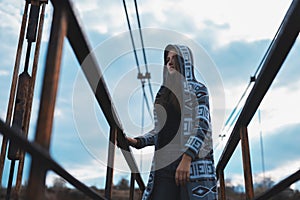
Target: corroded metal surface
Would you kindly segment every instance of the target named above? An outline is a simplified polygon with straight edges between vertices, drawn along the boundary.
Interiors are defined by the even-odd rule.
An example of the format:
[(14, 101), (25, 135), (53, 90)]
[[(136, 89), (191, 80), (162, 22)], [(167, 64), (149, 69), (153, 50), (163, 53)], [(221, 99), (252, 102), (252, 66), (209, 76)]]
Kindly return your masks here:
[[(218, 176), (225, 168), (236, 148), (240, 140), (240, 127), (247, 127), (261, 102), (275, 78), (283, 63), (291, 49), (297, 38), (300, 30), (300, 25), (299, 21), (300, 17), (300, 0), (294, 0), (291, 5), (284, 18), (278, 32), (274, 38), (274, 42), (272, 43), (268, 52), (267, 53), (265, 58), (262, 63), (262, 67), (253, 87), (239, 116), (227, 143), (223, 151), (216, 168), (217, 172)], [(248, 178), (245, 177), (247, 184), (251, 183), (250, 182), (249, 167), (248, 170), (246, 164), (244, 164), (244, 168), (246, 165), (246, 171), (244, 171)], [(251, 190), (248, 187), (248, 199), (253, 197)], [(249, 165), (251, 165), (250, 159), (249, 161)]]
[[(48, 151), (50, 146), (50, 142), (51, 136), (54, 111), (55, 106), (58, 83), (63, 43), (67, 30), (67, 16), (65, 11), (62, 7), (54, 10), (50, 39), (49, 43), (43, 82), (42, 92), (40, 102), (39, 112), (37, 126), (35, 134), (35, 142)], [(46, 178), (47, 166), (43, 163), (40, 162), (38, 158), (33, 157), (32, 160), (27, 192), (27, 198), (33, 200), (44, 199), (45, 179)]]
[(247, 127), (241, 127), (240, 130), (240, 135), (242, 154), (243, 166), (244, 178), (246, 193), (246, 199), (248, 200), (252, 199), (254, 195), (253, 188), (252, 171), (251, 166), (251, 162), (249, 144)]
[[(22, 20), (19, 37), (18, 45), (17, 49), (15, 62), (12, 80), (8, 105), (6, 117), (6, 124), (11, 125), (12, 117), (13, 105), (14, 105), (16, 89), (17, 81), (19, 70), (21, 56), (25, 32), (27, 18), (28, 8), (28, 2), (26, 1), (23, 15)], [(0, 185), (2, 182), (4, 165), (5, 163), (5, 157), (7, 149), (7, 138), (3, 136), (2, 142), (0, 160)]]

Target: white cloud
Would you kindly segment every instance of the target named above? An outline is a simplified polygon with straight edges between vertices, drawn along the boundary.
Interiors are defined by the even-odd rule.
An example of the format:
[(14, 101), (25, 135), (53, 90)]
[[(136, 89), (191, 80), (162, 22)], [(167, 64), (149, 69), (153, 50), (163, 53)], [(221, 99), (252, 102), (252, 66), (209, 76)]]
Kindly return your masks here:
[(96, 0), (90, 0), (86, 1), (78, 1), (74, 2), (75, 7), (76, 9), (76, 13), (80, 16), (78, 16), (82, 22), (83, 27), (90, 31), (96, 31), (102, 34), (112, 34), (123, 31), (126, 26), (125, 14), (123, 10), (123, 5), (119, 2), (109, 1), (109, 3), (104, 1)]
[(8, 76), (9, 75), (9, 71), (7, 70), (0, 70), (0, 76)]
[[(101, 165), (95, 160), (91, 160), (90, 162), (84, 165), (85, 164), (72, 164), (72, 166), (68, 166), (64, 168), (73, 176), (77, 179), (82, 182), (90, 182), (94, 180), (102, 177), (102, 178), (106, 176), (106, 167), (102, 165)], [(58, 175), (53, 172), (52, 172), (47, 175), (46, 183), (48, 186), (52, 186), (54, 181), (60, 175)]]
[(2, 119), (4, 122), (6, 114), (3, 110), (0, 114), (1, 121)]
[[(207, 34), (212, 35), (214, 39), (219, 45), (223, 45), (233, 41), (240, 40), (252, 41), (266, 38), (272, 39), (291, 1), (285, 1), (273, 0), (261, 1), (255, 0), (247, 2), (235, 0), (223, 1), (199, 1), (197, 2), (190, 0), (174, 2), (175, 1), (167, 1), (153, 0), (139, 2), (139, 8), (142, 27), (153, 27), (170, 29), (187, 34), (194, 38), (202, 34)], [(109, 2), (89, 0), (90, 1), (78, 1), (74, 2), (80, 18), (84, 27), (88, 32), (95, 31), (101, 34), (113, 35), (116, 33), (128, 30), (126, 22), (125, 15), (121, 1), (109, 1)], [(300, 94), (300, 89), (291, 91), (287, 88), (281, 87), (273, 90), (267, 94), (266, 99), (261, 105), (262, 113), (262, 127), (265, 134), (270, 134), (280, 127), (299, 122), (298, 118), (289, 113), (299, 113), (298, 98)], [(12, 2), (7, 0), (0, 2), (1, 34), (6, 30), (15, 35), (10, 36), (17, 41), (23, 10), (24, 1), (16, 1)], [(94, 161), (85, 166), (72, 166), (71, 172), (77, 175), (80, 180), (89, 180), (104, 175), (107, 169), (95, 171), (95, 166), (99, 166), (99, 162)], [(226, 109), (231, 110), (236, 104), (246, 85), (236, 84), (226, 90)], [(52, 4), (47, 4), (46, 16), (43, 37), (43, 41), (47, 41), (48, 39), (52, 15)], [(255, 117), (250, 127), (251, 139), (258, 137), (258, 131), (251, 130), (257, 130), (258, 124)], [(130, 17), (135, 29), (137, 26), (134, 12), (134, 5), (128, 2), (128, 6)], [(116, 164), (118, 168), (122, 168), (124, 163), (123, 155), (116, 155)], [(37, 120), (38, 100), (34, 107), (33, 118), (32, 122)], [(55, 109), (55, 117), (63, 117), (63, 109)], [(146, 157), (142, 158), (149, 166), (152, 156)], [(0, 70), (0, 77), (8, 75), (8, 71), (4, 70)], [(244, 181), (240, 176), (231, 176), (238, 182)], [(9, 44), (4, 44), (11, 47), (14, 56), (16, 46)], [(80, 120), (82, 124), (91, 119), (88, 118)], [(150, 153), (150, 149), (142, 151), (146, 154)], [(281, 94), (287, 94), (289, 98), (284, 98)], [(134, 151), (137, 156), (139, 162), (139, 152)], [(105, 126), (103, 132), (108, 133)], [(137, 105), (139, 112), (141, 106)], [(85, 135), (90, 140), (90, 135)], [(12, 63), (15, 59), (9, 59)], [(92, 131), (87, 134), (95, 134)], [(80, 102), (83, 106), (85, 102)]]
[(64, 118), (63, 110), (58, 108), (55, 108), (54, 114), (54, 118)]
[(275, 2), (270, 0), (266, 1), (261, 1), (257, 0), (244, 2), (246, 1), (230, 0), (232, 1), (225, 1), (219, 2), (215, 8), (212, 6), (210, 15), (212, 16), (213, 20), (219, 23), (229, 23), (230, 29), (225, 31), (221, 33), (219, 40), (224, 42), (228, 41), (237, 40), (240, 40), (238, 39), (250, 41), (268, 38), (273, 38), (281, 22), (286, 11), (289, 6), (291, 1), (277, 1)]
[[(296, 161), (291, 161), (287, 162), (276, 168), (265, 172), (265, 177), (271, 177), (273, 181), (277, 183), (278, 182), (282, 180), (300, 169), (300, 160), (294, 160)], [(256, 175), (259, 178), (264, 176), (262, 175), (264, 174), (260, 173)]]
[[(177, 31), (182, 31), (189, 34), (196, 34), (209, 26), (205, 22), (210, 21), (217, 25), (221, 25), (217, 31), (218, 42), (224, 44), (236, 40), (244, 40), (251, 41), (266, 38), (272, 38), (276, 32), (291, 1), (275, 1), (270, 0), (262, 2), (258, 0), (245, 2), (236, 0), (224, 1), (196, 1), (190, 0), (178, 1), (175, 3), (172, 1), (165, 1), (154, 0), (139, 3), (140, 10), (140, 14), (146, 13), (146, 16), (154, 16), (150, 20), (144, 18), (144, 21), (151, 21), (149, 26), (170, 28), (171, 27), (176, 28)], [(184, 30), (186, 22), (191, 22), (196, 29), (192, 30)], [(228, 28), (223, 29), (225, 24)], [(189, 31), (196, 31), (196, 33), (192, 33)], [(149, 25), (144, 23), (144, 27)]]
[(97, 161), (93, 160), (92, 161), (92, 162), (87, 165), (81, 166), (76, 166), (75, 168), (71, 169), (69, 169), (70, 174), (72, 174), (77, 175), (75, 176), (79, 178), (77, 179), (84, 181), (88, 181), (88, 180), (104, 176), (106, 175), (106, 167), (99, 164)]
[[(153, 27), (171, 29), (182, 32), (191, 36), (195, 36), (205, 29), (213, 29), (217, 35), (217, 42), (220, 44), (226, 44), (235, 40), (245, 40), (250, 41), (268, 38), (273, 38), (291, 2), (291, 1), (270, 0), (264, 1), (255, 0), (247, 2), (242, 2), (237, 0), (221, 1), (203, 1), (183, 0), (175, 2), (170, 1), (151, 0), (153, 1), (146, 1), (138, 2), (139, 11), (142, 27)], [(108, 34), (112, 35), (118, 32), (122, 32), (128, 29), (122, 2), (111, 1), (107, 2), (103, 1), (90, 0), (82, 2), (75, 1), (74, 6), (76, 12), (83, 23), (81, 24), (88, 30), (94, 30), (102, 34)], [(18, 35), (21, 18), (21, 13), (23, 13), (23, 3), (16, 1), (12, 4), (5, 1), (0, 3), (0, 14), (2, 21), (1, 28), (13, 28), (14, 32)], [(127, 2), (127, 7), (133, 29), (137, 27), (134, 4), (131, 2)], [(46, 11), (46, 26), (43, 38), (46, 38), (50, 24), (52, 9), (52, 5), (48, 3)], [(187, 22), (192, 27), (186, 27)], [(213, 22), (208, 24), (206, 22)]]
[[(292, 84), (287, 87), (284, 85), (280, 85), (280, 87), (271, 87), (267, 93), (259, 108), (261, 113), (261, 123), (259, 123), (258, 113), (255, 114), (252, 119), (248, 126), (248, 133), (250, 142), (256, 141), (260, 139), (260, 133), (262, 132), (264, 138), (273, 137), (273, 135), (278, 134), (278, 130), (282, 130), (282, 127), (288, 127), (300, 123), (299, 117), (297, 117), (296, 113), (300, 113), (300, 109), (298, 105), (300, 93), (300, 81), (299, 81)], [(231, 85), (230, 88), (225, 90), (226, 98), (226, 109), (228, 112), (226, 115), (226, 120), (228, 119), (229, 115), (237, 103), (237, 101), (241, 96), (245, 89), (245, 86), (237, 85)], [(224, 128), (225, 138), (218, 137), (219, 133), (215, 133), (214, 141), (215, 155), (216, 160), (218, 160), (228, 140), (233, 128), (235, 124), (233, 123), (230, 128)], [(238, 111), (244, 103), (251, 89), (251, 86), (250, 89), (241, 103), (236, 113), (232, 118), (233, 120)], [(231, 121), (230, 123), (227, 125), (231, 125)]]
[[(278, 130), (282, 127), (286, 127), (290, 125), (296, 124), (300, 122), (299, 118), (292, 113), (300, 113), (300, 109), (298, 105), (299, 98), (300, 94), (300, 81), (299, 81), (288, 87), (283, 86), (279, 87), (271, 87), (267, 93), (260, 106), (261, 118), (261, 123), (260, 125), (257, 112), (253, 117), (248, 127), (249, 138), (254, 140), (259, 138), (261, 130), (265, 136), (267, 136), (278, 133), (275, 131)], [(241, 96), (245, 89), (245, 86), (237, 85), (236, 87), (232, 86), (228, 89), (225, 90), (226, 98), (226, 110), (230, 111), (226, 115), (226, 120), (228, 119), (229, 115), (236, 105), (238, 100)], [(221, 141), (216, 141), (216, 143), (222, 143), (226, 142), (230, 135), (233, 128), (233, 126), (229, 129), (225, 128), (226, 132), (226, 137)], [(247, 94), (246, 92), (245, 98), (241, 102), (236, 113), (232, 118), (233, 119), (241, 108), (243, 106), (248, 95), (251, 90), (251, 86)], [(291, 87), (292, 89), (288, 88)]]
[[(163, 28), (181, 32), (194, 38), (202, 32), (206, 30), (210, 30), (210, 34), (216, 34), (215, 38), (217, 43), (223, 45), (233, 41), (240, 40), (252, 41), (256, 40), (273, 38), (289, 6), (291, 1), (270, 0), (264, 1), (255, 0), (247, 2), (235, 0), (223, 1), (203, 1), (183, 0), (175, 2), (169, 1), (151, 0), (153, 1), (146, 1), (138, 2), (139, 13), (142, 27)], [(74, 2), (75, 6), (84, 25), (88, 30), (93, 30), (103, 34), (109, 34), (111, 35), (128, 30), (125, 14), (122, 2), (109, 1), (109, 3), (102, 1), (90, 0), (82, 2)], [(138, 27), (135, 12), (135, 8), (133, 2), (127, 2), (127, 9), (133, 30)]]
[(262, 131), (264, 136), (265, 137), (269, 136), (273, 134), (276, 134), (281, 127), (287, 127), (295, 124), (300, 123), (299, 117), (293, 113), (300, 113), (300, 109), (298, 105), (300, 93), (299, 80), (293, 88), (293, 90), (283, 86), (281, 87), (271, 88), (265, 97), (260, 106), (261, 112), (261, 124), (259, 124), (258, 115), (256, 114), (253, 118), (249, 125), (249, 137), (252, 139), (258, 139), (260, 131)]
[(0, 14), (1, 22), (0, 26), (1, 30), (9, 28), (8, 29), (12, 28), (15, 32), (17, 35), (18, 33), (18, 25), (20, 22), (22, 18), (21, 19), (21, 14), (23, 10), (23, 8), (24, 2), (17, 1), (11, 2), (13, 1), (6, 1), (8, 2), (3, 1), (1, 2), (0, 3)]
[[(297, 161), (293, 161), (287, 162), (280, 166), (274, 169), (266, 171), (264, 175), (263, 172), (255, 174), (253, 174), (253, 183), (258, 183), (262, 181), (263, 179), (263, 177), (270, 178), (275, 184), (277, 183), (299, 170), (300, 162), (300, 160), (295, 160)], [(230, 183), (234, 186), (244, 185), (244, 178), (243, 174), (234, 174), (234, 173), (230, 175)], [(300, 189), (298, 188), (294, 188), (299, 186), (296, 184), (294, 184), (291, 186), (295, 189)]]
[(300, 109), (298, 105), (300, 93), (300, 89), (299, 85), (300, 81), (298, 81), (298, 87), (291, 90), (283, 86), (275, 89), (271, 89), (271, 91), (267, 94), (265, 99), (262, 103), (261, 108), (262, 106), (262, 121), (263, 129), (267, 132), (272, 132), (277, 129), (281, 126), (298, 123), (300, 122), (299, 117), (298, 117), (292, 113), (300, 113)]

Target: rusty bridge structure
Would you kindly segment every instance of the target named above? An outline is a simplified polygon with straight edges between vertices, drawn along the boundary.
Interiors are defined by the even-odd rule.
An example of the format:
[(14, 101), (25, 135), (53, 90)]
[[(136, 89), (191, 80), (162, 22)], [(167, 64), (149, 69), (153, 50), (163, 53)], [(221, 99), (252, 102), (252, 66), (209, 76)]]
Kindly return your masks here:
[[(25, 152), (31, 156), (30, 172), (26, 192), (26, 199), (37, 200), (44, 199), (46, 184), (45, 186), (46, 172), (52, 171), (92, 199), (111, 199), (114, 170), (115, 149), (119, 147), (131, 171), (131, 175), (129, 199), (134, 199), (135, 182), (142, 193), (146, 189), (134, 157), (126, 140), (121, 123), (118, 119), (118, 115), (104, 79), (100, 78), (96, 85), (84, 67), (82, 70), (88, 83), (94, 92), (99, 108), (103, 113), (110, 128), (107, 166), (105, 188), (105, 194), (102, 195), (77, 179), (53, 159), (49, 151), (50, 146), (55, 106), (61, 68), (62, 51), (65, 39), (67, 39), (80, 66), (92, 51), (85, 33), (74, 10), (72, 3), (68, 0), (26, 0), (19, 37), (6, 117), (5, 121), (0, 120), (0, 132), (3, 136), (0, 161), (0, 178), (2, 182), (5, 161), (7, 155), (13, 167), (18, 160), (18, 170), (14, 192), (18, 194), (21, 187)], [(254, 84), (239, 115), (226, 145), (216, 166), (216, 171), (219, 184), (219, 199), (226, 200), (224, 171), (237, 146), (241, 143), (245, 191), (247, 200), (264, 200), (276, 195), (300, 179), (300, 169), (258, 196), (254, 196), (250, 153), (247, 127), (269, 89), (283, 63), (293, 46), (299, 34), (300, 28), (300, 0), (293, 0), (272, 42), (261, 63), (262, 67), (255, 80)], [(44, 72), (37, 124), (33, 141), (27, 140), (36, 77), (45, 12), (45, 7), (51, 2), (53, 9), (53, 15)], [(20, 63), (23, 45), (25, 38), (27, 41), (27, 47), (24, 71), (20, 73)], [(100, 73), (100, 64), (92, 56), (88, 70)], [(34, 59), (31, 72), (29, 72), (28, 62), (30, 55), (32, 43), (36, 43), (34, 47)], [(14, 172), (10, 172), (6, 199), (10, 199), (11, 187), (14, 176)], [(27, 33), (25, 37), (26, 28)]]

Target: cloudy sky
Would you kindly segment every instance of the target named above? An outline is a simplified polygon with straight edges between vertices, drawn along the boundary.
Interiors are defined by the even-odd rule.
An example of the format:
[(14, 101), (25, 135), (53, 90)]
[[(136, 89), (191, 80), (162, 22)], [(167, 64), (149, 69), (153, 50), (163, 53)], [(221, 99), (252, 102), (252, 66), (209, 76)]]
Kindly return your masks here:
[[(149, 67), (153, 92), (156, 93), (161, 81), (162, 49), (169, 43), (182, 43), (191, 46), (194, 51), (198, 72), (197, 77), (208, 85), (211, 95), (212, 113), (213, 114), (215, 159), (217, 163), (231, 129), (226, 127), (227, 132), (221, 132), (223, 125), (240, 98), (263, 57), (292, 1), (270, 0), (259, 1), (255, 0), (245, 2), (236, 0), (220, 1), (201, 1), (183, 0), (173, 1), (145, 0), (138, 2), (140, 16)], [(55, 109), (55, 117), (51, 143), (51, 155), (76, 177), (89, 185), (104, 186), (105, 180), (109, 128), (98, 106), (69, 45), (65, 39), (57, 102)], [(136, 79), (137, 70), (131, 46), (122, 0), (106, 1), (86, 0), (74, 2), (74, 6), (92, 48), (100, 65), (126, 134), (133, 136), (141, 134), (142, 95), (140, 82)], [(261, 157), (260, 132), (263, 136), (263, 146), (265, 169), (265, 176), (271, 177), (276, 182), (298, 169), (300, 165), (299, 146), (300, 139), (298, 135), (300, 128), (300, 121), (296, 114), (300, 112), (299, 106), (300, 86), (298, 77), (299, 69), (300, 46), (298, 38), (290, 53), (265, 99), (260, 106), (261, 124), (256, 113), (249, 126), (249, 134), (254, 182), (260, 181), (263, 176)], [(11, 80), (22, 14), (24, 7), (24, 1), (16, 1), (0, 0), (0, 39), (1, 43), (0, 56), (0, 118), (5, 119)], [(34, 100), (29, 139), (34, 137), (47, 46), (52, 16), (52, 6), (50, 2), (47, 7)], [(226, 177), (236, 184), (243, 184), (241, 152), (239, 146), (226, 168)], [(141, 151), (133, 150), (138, 164), (142, 168), (144, 181), (146, 181), (152, 155), (153, 148), (147, 148)], [(129, 178), (128, 169), (122, 156), (117, 149), (116, 158), (115, 183), (122, 177)], [(132, 28), (137, 29), (137, 23), (133, 1), (126, 1)], [(151, 129), (152, 123), (146, 108), (145, 110), (144, 132)], [(142, 72), (145, 72), (142, 53), (137, 51)], [(6, 161), (3, 184), (6, 186), (9, 166)], [(20, 69), (23, 69), (26, 43), (24, 43)], [(26, 159), (24, 179), (28, 177), (29, 159)], [(140, 49), (138, 31), (134, 31), (136, 46)], [(50, 184), (56, 175), (49, 173), (46, 184)], [(218, 134), (225, 134), (224, 139), (220, 138)], [(151, 102), (148, 88), (146, 87), (148, 97)], [(292, 186), (299, 188), (299, 182)]]

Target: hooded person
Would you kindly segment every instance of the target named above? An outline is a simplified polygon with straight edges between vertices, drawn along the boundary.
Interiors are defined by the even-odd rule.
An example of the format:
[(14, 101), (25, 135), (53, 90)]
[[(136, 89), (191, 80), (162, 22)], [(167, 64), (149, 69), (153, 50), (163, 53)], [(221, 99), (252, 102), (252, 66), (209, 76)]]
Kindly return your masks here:
[(191, 200), (213, 200), (217, 199), (217, 189), (213, 155), (212, 137), (211, 120), (209, 108), (209, 100), (208, 91), (204, 84), (197, 81), (194, 75), (193, 56), (191, 51), (187, 46), (181, 45), (169, 45), (165, 48), (164, 55), (164, 59), (163, 82), (156, 96), (154, 108), (154, 129), (144, 135), (134, 138), (127, 137), (129, 144), (138, 149), (152, 145), (156, 146), (150, 174), (147, 186), (143, 194), (142, 200), (170, 199)]

